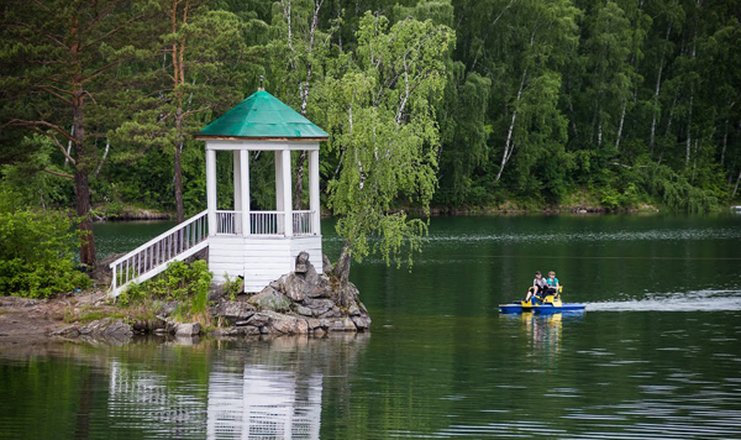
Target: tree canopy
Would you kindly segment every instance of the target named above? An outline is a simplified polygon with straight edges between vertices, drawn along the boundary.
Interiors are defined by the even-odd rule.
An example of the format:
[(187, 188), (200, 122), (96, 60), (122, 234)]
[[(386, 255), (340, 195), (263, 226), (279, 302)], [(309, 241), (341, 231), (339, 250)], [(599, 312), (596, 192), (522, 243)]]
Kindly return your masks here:
[[(600, 0), (376, 0), (365, 2), (342, 0), (124, 0), (27, 2), (7, 0), (0, 11), (0, 163), (3, 182), (30, 206), (42, 209), (74, 209), (82, 234), (81, 261), (92, 265), (95, 255), (90, 219), (129, 206), (175, 212), (180, 219), (205, 207), (203, 146), (192, 138), (198, 129), (255, 90), (263, 74), (265, 88), (332, 134), (321, 153), (323, 205), (338, 217), (338, 231), (349, 245), (343, 255), (360, 258), (376, 250), (389, 262), (404, 260), (419, 244), (430, 208), (449, 211), (517, 205), (529, 207), (589, 205), (621, 210), (648, 204), (683, 212), (707, 212), (738, 199), (741, 176), (741, 31), (739, 2)], [(255, 210), (273, 200), (269, 174), (272, 164), (254, 154)], [(300, 207), (305, 160), (296, 157), (295, 207)]]

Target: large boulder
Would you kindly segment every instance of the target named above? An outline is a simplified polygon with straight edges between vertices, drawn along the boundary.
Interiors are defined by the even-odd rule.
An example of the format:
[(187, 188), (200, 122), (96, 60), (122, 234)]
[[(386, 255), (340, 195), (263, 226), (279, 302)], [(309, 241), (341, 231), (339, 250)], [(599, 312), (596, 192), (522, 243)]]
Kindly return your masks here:
[(370, 328), (371, 320), (370, 316), (365, 315), (363, 316), (352, 316), (351, 319), (359, 331), (364, 331)]
[(337, 306), (333, 301), (329, 299), (318, 298), (316, 299), (307, 299), (303, 304), (312, 311), (312, 316), (319, 316), (323, 314)]
[(131, 326), (120, 319), (107, 318), (90, 322), (84, 325), (75, 324), (69, 325), (51, 334), (54, 336), (60, 336), (66, 338), (81, 338), (85, 340), (96, 341), (104, 341), (111, 344), (119, 344), (128, 342), (134, 334)]
[(333, 320), (329, 326), (329, 331), (357, 331), (357, 328), (352, 319), (347, 317), (345, 318)]
[(174, 335), (181, 337), (185, 336), (186, 337), (194, 336), (200, 334), (201, 329), (200, 324), (196, 322), (197, 323), (179, 323), (175, 325), (174, 330)]
[(296, 302), (302, 302), (306, 297), (306, 293), (308, 289), (307, 281), (303, 277), (296, 274), (290, 274), (285, 280), (284, 286), (284, 290), (287, 297)]
[(294, 272), (286, 276), (280, 278), (276, 284), (271, 284), (283, 292), (294, 301), (299, 302), (303, 301), (307, 296), (317, 297), (323, 294), (322, 290), (324, 286), (320, 286), (320, 277), (313, 265), (309, 260), (309, 254), (306, 252), (300, 252), (296, 258), (295, 268)]
[(273, 316), (271, 324), (273, 330), (278, 333), (291, 335), (298, 334), (305, 334), (309, 332), (309, 327), (305, 319), (288, 315), (282, 315), (278, 316)]
[(247, 321), (255, 313), (256, 308), (253, 304), (243, 301), (221, 301), (211, 310), (212, 316), (216, 318), (223, 318), (228, 323), (232, 325), (238, 325)]
[(117, 339), (133, 337), (133, 331), (130, 325), (120, 319), (108, 318), (104, 318), (104, 319), (93, 321), (85, 325), (78, 330), (81, 335), (90, 336), (94, 338), (115, 338)]
[(282, 293), (270, 286), (268, 286), (257, 294), (249, 298), (248, 302), (254, 306), (259, 310), (271, 310), (280, 312), (289, 311), (291, 303), (291, 300)]

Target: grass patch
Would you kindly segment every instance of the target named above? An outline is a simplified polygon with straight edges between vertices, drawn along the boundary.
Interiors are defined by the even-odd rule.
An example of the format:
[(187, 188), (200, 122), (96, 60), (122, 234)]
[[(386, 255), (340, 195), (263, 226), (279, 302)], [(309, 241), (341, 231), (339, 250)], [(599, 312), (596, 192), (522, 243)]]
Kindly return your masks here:
[(179, 262), (170, 263), (165, 271), (156, 277), (141, 284), (133, 284), (118, 297), (117, 304), (123, 309), (127, 309), (129, 315), (135, 315), (141, 319), (153, 319), (156, 311), (160, 309), (164, 302), (177, 301), (177, 307), (171, 317), (180, 322), (198, 322), (203, 328), (210, 325), (210, 316), (208, 312), (208, 291), (212, 277), (205, 261), (198, 260), (190, 264)]

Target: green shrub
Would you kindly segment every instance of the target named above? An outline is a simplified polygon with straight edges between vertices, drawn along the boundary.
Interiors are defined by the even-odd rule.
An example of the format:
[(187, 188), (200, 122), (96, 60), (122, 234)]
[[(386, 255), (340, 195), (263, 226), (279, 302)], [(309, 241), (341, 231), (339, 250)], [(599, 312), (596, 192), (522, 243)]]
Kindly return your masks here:
[(236, 296), (243, 292), (243, 279), (238, 277), (232, 280), (226, 273), (225, 275), (226, 282), (225, 280), (222, 286), (226, 295), (230, 300), (234, 301), (236, 298)]
[(208, 292), (212, 277), (206, 262), (202, 260), (198, 260), (190, 264), (178, 261), (170, 263), (165, 271), (154, 278), (143, 283), (130, 285), (118, 298), (117, 302), (122, 306), (128, 306), (145, 302), (161, 300), (168, 301), (178, 301), (179, 304), (174, 316), (182, 321), (195, 319), (204, 324), (208, 323), (207, 307), (208, 303)]
[(75, 233), (72, 219), (61, 211), (34, 211), (20, 208), (12, 200), (18, 200), (18, 195), (0, 184), (0, 253), (0, 294), (39, 298), (46, 298), (58, 293), (63, 293), (91, 286), (91, 282), (88, 276), (75, 269), (74, 253), (79, 240)]
[(705, 213), (718, 210), (722, 193), (692, 185), (685, 175), (679, 173), (664, 165), (654, 164), (643, 168), (641, 177), (648, 193), (657, 198), (671, 210), (689, 213)]
[(612, 188), (605, 188), (601, 191), (600, 198), (600, 204), (609, 210), (615, 210), (620, 206), (621, 202), (621, 195), (616, 189)]

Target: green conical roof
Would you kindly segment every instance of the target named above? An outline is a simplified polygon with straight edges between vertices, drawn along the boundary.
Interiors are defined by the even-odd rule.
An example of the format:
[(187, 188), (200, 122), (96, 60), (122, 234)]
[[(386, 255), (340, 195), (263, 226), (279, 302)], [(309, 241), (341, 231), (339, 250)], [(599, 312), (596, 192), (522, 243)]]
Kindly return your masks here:
[(258, 90), (220, 117), (209, 124), (198, 133), (199, 138), (221, 137), (238, 138), (285, 139), (283, 138), (324, 140), (329, 137), (327, 133), (287, 105), (266, 91)]

